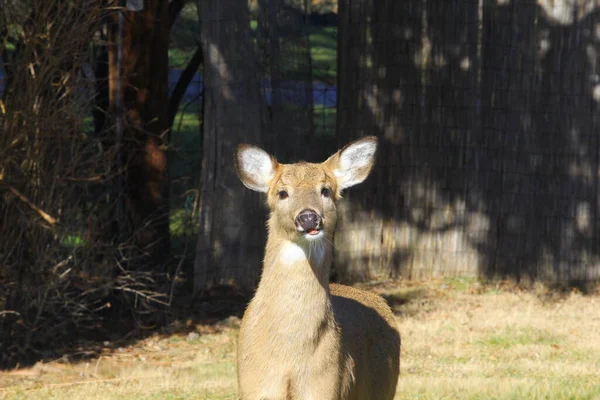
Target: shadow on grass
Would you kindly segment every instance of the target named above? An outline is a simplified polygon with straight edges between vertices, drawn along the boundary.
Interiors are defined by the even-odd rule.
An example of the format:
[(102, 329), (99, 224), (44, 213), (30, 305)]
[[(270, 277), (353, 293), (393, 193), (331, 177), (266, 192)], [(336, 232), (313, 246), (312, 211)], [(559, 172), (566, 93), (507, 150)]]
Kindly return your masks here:
[[(206, 332), (215, 333), (227, 328), (238, 327), (246, 307), (253, 294), (231, 285), (219, 285), (190, 297), (184, 294), (192, 292), (187, 281), (178, 289), (178, 295), (171, 306), (158, 309), (148, 315), (123, 318), (123, 308), (129, 305), (115, 303), (102, 321), (98, 322), (94, 331), (74, 331), (70, 337), (59, 342), (50, 343), (44, 348), (38, 348), (26, 354), (15, 355), (0, 365), (0, 370), (31, 367), (39, 362), (46, 363), (60, 359), (73, 363), (96, 359), (101, 356), (135, 344), (150, 337), (185, 336), (192, 334), (202, 335)], [(421, 287), (391, 288), (381, 294), (398, 317), (407, 317), (430, 312), (435, 309), (428, 289)]]
[[(24, 352), (14, 349), (10, 352), (3, 352), (0, 362), (0, 371), (10, 369), (31, 367), (40, 362), (45, 363), (61, 359), (70, 362), (80, 362), (93, 359), (121, 348), (127, 347), (152, 336), (169, 336), (174, 335), (183, 336), (197, 331), (197, 326), (206, 326), (206, 331), (217, 332), (227, 326), (233, 327), (238, 324), (250, 299), (252, 294), (234, 286), (220, 285), (192, 296), (179, 295), (170, 307), (156, 308), (146, 314), (130, 314), (126, 318), (124, 308), (131, 306), (116, 298), (106, 313), (96, 323), (93, 330), (88, 329), (82, 330), (74, 326), (64, 327), (71, 330), (71, 335), (60, 335), (60, 339)], [(182, 293), (191, 293), (191, 288), (185, 283), (178, 291)]]
[(433, 311), (435, 307), (430, 300), (430, 293), (428, 289), (421, 287), (412, 287), (408, 288), (402, 288), (380, 294), (391, 308), (395, 315), (401, 317), (411, 317), (416, 315)]

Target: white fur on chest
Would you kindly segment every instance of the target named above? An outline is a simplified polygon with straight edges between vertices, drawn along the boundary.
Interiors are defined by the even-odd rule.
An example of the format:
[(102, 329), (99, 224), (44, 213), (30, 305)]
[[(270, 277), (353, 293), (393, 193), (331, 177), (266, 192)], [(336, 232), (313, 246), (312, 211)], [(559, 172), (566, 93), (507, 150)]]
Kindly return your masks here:
[(279, 261), (285, 265), (291, 265), (303, 261), (310, 261), (310, 263), (317, 266), (321, 266), (325, 258), (326, 252), (326, 248), (320, 239), (319, 241), (315, 241), (307, 242), (304, 247), (293, 242), (286, 243), (282, 248), (279, 255)]
[(283, 246), (279, 255), (279, 259), (282, 264), (289, 265), (294, 264), (301, 261), (306, 261), (308, 258), (303, 248), (296, 244), (297, 243), (289, 242)]

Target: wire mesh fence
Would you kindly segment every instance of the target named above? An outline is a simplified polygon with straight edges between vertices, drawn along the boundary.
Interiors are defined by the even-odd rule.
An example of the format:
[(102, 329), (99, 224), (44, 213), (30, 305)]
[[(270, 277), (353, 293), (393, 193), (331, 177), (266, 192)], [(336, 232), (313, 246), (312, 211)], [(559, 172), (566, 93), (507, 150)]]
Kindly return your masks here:
[[(445, 275), (475, 274), (487, 278), (508, 277), (520, 280), (542, 280), (565, 284), (597, 281), (599, 272), (597, 241), (598, 231), (597, 202), (598, 12), (595, 2), (495, 1), (400, 1), (340, 1), (337, 16), (335, 86), (313, 82), (312, 127), (302, 127), (308, 147), (293, 141), (294, 120), (286, 117), (281, 128), (271, 130), (259, 141), (285, 161), (303, 159), (320, 160), (348, 141), (372, 133), (381, 138), (381, 149), (374, 174), (364, 187), (350, 190), (341, 206), (343, 216), (336, 238), (335, 269), (340, 279), (353, 281), (403, 276), (415, 278)], [(285, 98), (306, 99), (305, 87), (285, 84), (278, 86)], [(247, 264), (238, 260), (225, 269), (246, 271)], [(302, 7), (292, 1), (277, 4), (296, 8), (302, 15)], [(236, 252), (237, 239), (226, 249)], [(258, 251), (249, 264), (260, 262)], [(298, 19), (309, 30), (309, 19)], [(323, 76), (312, 66), (312, 76)], [(312, 61), (319, 57), (313, 47)], [(267, 88), (266, 103), (272, 101)], [(252, 212), (263, 212), (253, 204)], [(238, 273), (228, 275), (235, 280)]]
[(396, 274), (411, 277), (471, 273), (487, 277), (505, 277), (566, 283), (595, 281), (599, 278), (598, 239), (598, 97), (594, 95), (598, 86), (598, 11), (596, 2), (490, 1), (384, 1), (362, 2), (344, 1), (340, 3), (340, 49), (338, 138), (350, 131), (349, 137), (375, 133), (384, 140), (379, 166), (371, 185), (355, 197), (360, 209), (373, 210), (360, 219), (353, 204), (340, 234), (340, 269), (350, 265), (349, 277)]
[[(170, 68), (163, 77), (155, 68), (144, 68), (144, 75), (126, 63), (129, 104), (148, 102), (156, 111), (126, 143), (132, 146), (151, 138), (154, 153), (144, 148), (133, 155), (152, 166), (153, 158), (140, 155), (168, 152), (169, 171), (147, 169), (162, 190), (168, 184), (170, 237), (175, 264), (187, 263), (186, 275), (198, 291), (218, 283), (232, 283), (251, 288), (257, 283), (264, 250), (266, 210), (262, 196), (243, 189), (233, 170), (233, 151), (242, 141), (260, 145), (283, 161), (320, 161), (351, 140), (364, 135), (378, 135), (380, 142), (377, 164), (371, 177), (361, 186), (349, 190), (339, 205), (341, 216), (335, 240), (334, 270), (338, 279), (348, 281), (468, 274), (568, 284), (586, 284), (600, 279), (600, 232), (598, 106), (600, 99), (600, 10), (596, 1), (378, 0), (303, 1), (297, 0), (202, 0), (169, 2), (171, 9), (180, 4), (180, 15), (170, 23)], [(0, 304), (8, 311), (27, 313), (23, 323), (13, 314), (3, 322), (13, 333), (50, 324), (52, 311), (72, 301), (78, 293), (93, 293), (88, 310), (103, 304), (106, 287), (139, 290), (119, 252), (131, 244), (126, 215), (129, 196), (143, 202), (140, 190), (122, 191), (110, 182), (132, 182), (128, 164), (118, 161), (123, 149), (114, 144), (114, 117), (108, 90), (114, 37), (105, 16), (86, 27), (27, 23), (27, 7), (36, 2), (5, 1), (0, 9), (3, 64), (0, 74), (2, 138), (0, 142), (0, 229), (7, 241), (0, 248)], [(190, 60), (199, 54), (202, 61), (181, 99), (170, 133), (150, 129), (165, 113), (153, 93), (152, 79), (166, 79), (171, 97)], [(30, 51), (33, 62), (11, 63), (17, 48), (7, 37), (27, 41), (30, 30), (49, 46)], [(19, 66), (23, 85), (8, 94), (8, 68)], [(152, 228), (156, 218), (166, 221), (163, 208), (159, 217), (150, 210), (137, 228)], [(156, 289), (155, 275), (140, 267), (137, 278)], [(30, 289), (27, 307), (14, 306), (19, 293)], [(152, 260), (152, 239), (135, 254)], [(128, 10), (123, 24), (140, 22), (138, 11)], [(64, 273), (69, 269), (82, 272), (64, 287)], [(139, 32), (137, 38), (151, 50), (165, 41), (147, 42)], [(77, 53), (64, 52), (67, 37), (73, 39)], [(35, 269), (44, 272), (35, 279), (25, 279)], [(55, 0), (72, 12), (70, 0)], [(143, 64), (146, 52), (138, 52), (135, 61)], [(160, 276), (176, 276), (170, 265)], [(55, 48), (45, 59), (39, 52)], [(120, 10), (109, 2), (110, 14)], [(55, 228), (48, 216), (61, 221)], [(106, 92), (106, 105), (97, 96)], [(82, 179), (101, 175), (97, 182)], [(120, 37), (127, 46), (127, 31)]]

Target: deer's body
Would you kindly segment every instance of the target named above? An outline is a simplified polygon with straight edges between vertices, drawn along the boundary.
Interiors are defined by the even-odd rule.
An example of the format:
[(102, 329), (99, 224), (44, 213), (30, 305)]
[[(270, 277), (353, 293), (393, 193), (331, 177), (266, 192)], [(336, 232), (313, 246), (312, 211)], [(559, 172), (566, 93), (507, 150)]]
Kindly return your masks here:
[(364, 180), (370, 171), (376, 143), (372, 137), (344, 148), (322, 164), (305, 163), (286, 165), (280, 164), (256, 147), (239, 147), (236, 166), (241, 179), (250, 188), (268, 193), (268, 201), (271, 211), (263, 272), (259, 286), (243, 318), (238, 344), (238, 378), (241, 400), (390, 400), (394, 397), (399, 371), (400, 339), (392, 312), (383, 299), (373, 294), (350, 287), (328, 283), (332, 253), (332, 241), (336, 218), (335, 203), (342, 189)]

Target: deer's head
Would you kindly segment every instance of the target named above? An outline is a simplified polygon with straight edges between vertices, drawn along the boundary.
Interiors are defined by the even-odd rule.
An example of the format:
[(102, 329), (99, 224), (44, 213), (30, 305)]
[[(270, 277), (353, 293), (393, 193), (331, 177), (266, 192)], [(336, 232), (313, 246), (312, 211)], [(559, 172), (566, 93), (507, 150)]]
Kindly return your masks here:
[(321, 163), (309, 163), (303, 162), (292, 164), (278, 163), (274, 157), (257, 147), (243, 144), (238, 147), (235, 158), (235, 165), (238, 175), (245, 186), (253, 190), (266, 193), (271, 215), (269, 221), (270, 232), (282, 235), (287, 239), (295, 242), (319, 240), (323, 238), (331, 239), (335, 228), (337, 216), (335, 203), (340, 199), (342, 190), (364, 181), (371, 171), (377, 146), (377, 138), (372, 136), (363, 138), (346, 146)]

